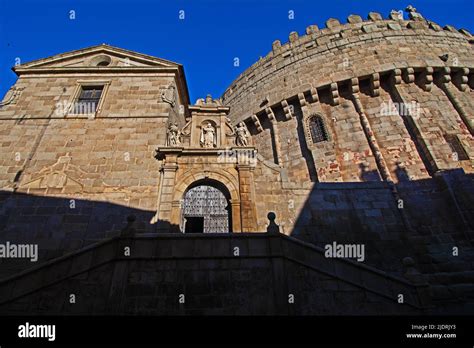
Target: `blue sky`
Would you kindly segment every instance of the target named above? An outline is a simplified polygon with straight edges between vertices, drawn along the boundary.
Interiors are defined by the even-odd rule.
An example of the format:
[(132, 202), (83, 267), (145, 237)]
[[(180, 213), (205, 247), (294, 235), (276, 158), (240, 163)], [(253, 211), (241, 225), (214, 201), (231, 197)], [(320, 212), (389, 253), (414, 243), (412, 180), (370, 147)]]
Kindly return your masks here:
[[(285, 43), (291, 30), (303, 34), (307, 25), (314, 24), (324, 28), (325, 20), (332, 17), (344, 22), (349, 14), (358, 14), (365, 18), (370, 11), (380, 12), (386, 19), (391, 9), (401, 10), (412, 3), (424, 17), (444, 26), (448, 24), (474, 32), (472, 17), (474, 10), (474, 0), (403, 0), (370, 1), (366, 0), (219, 0), (154, 0), (42, 0), (0, 0), (0, 99), (17, 78), (11, 69), (18, 57), (22, 63), (64, 52), (104, 43), (175, 61), (184, 65), (192, 102), (208, 93), (218, 98), (238, 75), (271, 50), (271, 44), (276, 38)], [(239, 57), (240, 67), (234, 67), (234, 57)], [(295, 19), (288, 19), (289, 10), (294, 11)], [(75, 11), (75, 20), (69, 18), (71, 9)], [(179, 18), (180, 10), (184, 10), (184, 21)]]

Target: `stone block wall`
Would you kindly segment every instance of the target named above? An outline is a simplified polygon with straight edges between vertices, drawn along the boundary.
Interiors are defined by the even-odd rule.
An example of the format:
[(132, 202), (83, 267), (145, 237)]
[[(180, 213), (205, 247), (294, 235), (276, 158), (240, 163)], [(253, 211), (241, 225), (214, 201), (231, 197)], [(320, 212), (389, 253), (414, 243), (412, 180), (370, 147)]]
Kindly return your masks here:
[(376, 97), (372, 97), (368, 88), (361, 88), (360, 97), (372, 129), (380, 147), (380, 150), (385, 160), (394, 182), (409, 180), (416, 180), (430, 177), (427, 171), (414, 142), (411, 138), (406, 126), (406, 115), (402, 115), (395, 109), (384, 115), (381, 114), (382, 108), (388, 109), (390, 105), (395, 105), (393, 100), (385, 88), (391, 88), (383, 85), (380, 91), (380, 95)]
[[(97, 244), (92, 247), (21, 275), (0, 282), (0, 313), (9, 315), (30, 313), (45, 314), (103, 315), (108, 314), (149, 315), (307, 315), (340, 314), (419, 314), (429, 310), (423, 290), (427, 285), (415, 286), (401, 278), (397, 278), (351, 261), (325, 259), (321, 250), (309, 245), (282, 236), (253, 234), (236, 236), (217, 235), (213, 236), (202, 236), (159, 235), (152, 237), (117, 238)], [(124, 246), (129, 246), (132, 254), (128, 257), (121, 254)], [(396, 301), (399, 293), (404, 294), (405, 301), (402, 305)], [(76, 303), (69, 303), (71, 292), (75, 295)], [(236, 246), (241, 253), (234, 255)]]
[[(20, 76), (13, 87), (22, 91), (13, 103), (3, 106), (0, 110), (0, 118), (57, 118), (64, 118), (60, 112), (67, 103), (73, 102), (72, 98), (78, 82), (99, 81), (110, 83), (106, 94), (100, 111), (96, 117), (131, 117), (135, 116), (146, 117), (166, 117), (172, 108), (170, 104), (161, 101), (161, 90), (174, 81), (173, 76), (149, 76), (145, 75), (133, 76), (118, 76), (103, 74), (68, 74), (64, 76), (53, 77), (45, 76)], [(76, 118), (74, 114), (67, 117)], [(176, 106), (173, 112), (178, 113)], [(8, 97), (7, 93), (4, 99)]]
[[(350, 21), (346, 24), (331, 21), (326, 28), (308, 27), (307, 35), (292, 34), (288, 43), (283, 45), (276, 41), (271, 52), (236, 79), (222, 96), (222, 101), (232, 108), (230, 116), (236, 123), (244, 119), (251, 130), (254, 142), (263, 157), (287, 169), (292, 181), (305, 181), (308, 176), (314, 181), (326, 182), (349, 181), (369, 181), (389, 178), (395, 182), (404, 175), (413, 178), (425, 178), (438, 169), (463, 167), (466, 172), (473, 172), (472, 154), (469, 161), (450, 161), (446, 158), (454, 152), (444, 139), (444, 133), (456, 134), (469, 154), (472, 149), (472, 128), (470, 135), (467, 125), (471, 108), (465, 100), (470, 93), (470, 70), (474, 65), (469, 41), (472, 36), (466, 31), (457, 31), (451, 27), (442, 28), (433, 22), (383, 20), (378, 14), (367, 21)], [(311, 147), (311, 139), (307, 131), (305, 140), (291, 121), (284, 118), (272, 126), (267, 111), (295, 101), (302, 110), (302, 114), (294, 113), (298, 123), (304, 125), (306, 118), (315, 113), (322, 114), (332, 140), (312, 145), (312, 159), (317, 177), (308, 170), (306, 174), (299, 173), (298, 159), (309, 159), (294, 146), (292, 162), (278, 161), (278, 154), (287, 151), (287, 139), (298, 139), (301, 148)], [(421, 111), (412, 124), (403, 117), (389, 116), (390, 124), (381, 112), (384, 104), (410, 103), (416, 102)], [(451, 98), (432, 83), (442, 73), (456, 96), (463, 87), (462, 96), (458, 97), (462, 111)], [(359, 96), (363, 107), (370, 110), (359, 110), (358, 106), (352, 105), (354, 96)], [(368, 130), (359, 118), (359, 112), (368, 113)], [(439, 162), (440, 168), (425, 168), (430, 161)], [(451, 124), (435, 133), (434, 124)], [(445, 61), (440, 58), (447, 52), (454, 56)], [(427, 125), (418, 130), (417, 121)], [(271, 129), (271, 137), (261, 131)], [(298, 174), (291, 177), (293, 166)], [(293, 135), (289, 136), (288, 129), (293, 129)], [(415, 153), (423, 151), (427, 154)]]

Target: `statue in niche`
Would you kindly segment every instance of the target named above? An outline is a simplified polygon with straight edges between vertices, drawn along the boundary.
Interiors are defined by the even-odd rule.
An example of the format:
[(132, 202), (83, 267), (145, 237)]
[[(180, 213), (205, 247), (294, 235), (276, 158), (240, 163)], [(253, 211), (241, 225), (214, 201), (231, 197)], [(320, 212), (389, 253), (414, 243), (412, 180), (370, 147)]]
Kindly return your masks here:
[(167, 134), (167, 146), (173, 147), (178, 146), (180, 145), (181, 141), (180, 139), (181, 133), (177, 124), (175, 123), (170, 123), (168, 127)]
[(238, 124), (238, 125), (235, 129), (236, 139), (235, 141), (236, 145), (241, 147), (248, 146), (248, 140), (250, 136), (250, 135), (243, 122), (242, 122)]
[(200, 142), (201, 146), (205, 148), (212, 148), (216, 146), (215, 128), (210, 124), (212, 123), (207, 123), (202, 129), (201, 133)]

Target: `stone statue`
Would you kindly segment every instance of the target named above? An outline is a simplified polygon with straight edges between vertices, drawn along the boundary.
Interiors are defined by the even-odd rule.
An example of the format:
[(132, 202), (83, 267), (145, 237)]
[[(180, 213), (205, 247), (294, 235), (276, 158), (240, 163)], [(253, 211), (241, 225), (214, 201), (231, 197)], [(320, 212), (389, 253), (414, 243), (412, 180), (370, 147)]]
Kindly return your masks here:
[(423, 16), (420, 13), (416, 12), (418, 10), (415, 8), (411, 5), (410, 5), (406, 7), (405, 10), (408, 14), (410, 19), (413, 20), (424, 20)]
[(167, 134), (167, 146), (173, 147), (176, 146), (180, 145), (181, 141), (180, 139), (181, 133), (176, 123), (170, 123), (168, 127)]
[(216, 142), (215, 131), (211, 123), (207, 123), (202, 129), (200, 141), (201, 146), (205, 148), (212, 148), (216, 146)]
[(247, 146), (248, 144), (248, 139), (250, 136), (250, 135), (243, 122), (239, 123), (235, 130), (236, 138), (235, 142), (237, 146)]

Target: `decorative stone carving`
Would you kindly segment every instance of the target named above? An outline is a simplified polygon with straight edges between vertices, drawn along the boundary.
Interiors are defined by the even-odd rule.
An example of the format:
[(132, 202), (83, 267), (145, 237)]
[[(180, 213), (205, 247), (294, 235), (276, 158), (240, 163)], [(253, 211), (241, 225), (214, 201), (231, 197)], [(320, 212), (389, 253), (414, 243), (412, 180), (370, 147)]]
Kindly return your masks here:
[(292, 112), (290, 107), (287, 101), (285, 100), (284, 99), (281, 103), (283, 110), (285, 114), (286, 119), (288, 120), (292, 118)]
[(418, 11), (412, 5), (408, 5), (405, 10), (408, 14), (410, 19), (413, 20), (424, 20), (423, 16), (419, 13), (415, 11)]
[(298, 93), (298, 97), (301, 107), (307, 106), (306, 105), (306, 97), (305, 99), (304, 93)]
[(211, 95), (209, 93), (204, 100), (204, 98), (198, 98), (195, 104), (199, 106), (220, 106), (222, 105), (221, 101), (217, 99), (213, 99)]
[(181, 143), (181, 133), (176, 123), (170, 123), (168, 127), (167, 134), (167, 144), (165, 145), (172, 147), (179, 146)]
[(215, 130), (213, 126), (209, 122), (204, 126), (202, 128), (200, 142), (201, 147), (207, 148), (211, 148), (216, 147), (216, 141)]
[(426, 67), (420, 74), (418, 78), (419, 83), (423, 89), (423, 90), (428, 92), (431, 91), (433, 83), (433, 73), (434, 69), (431, 67)]
[(250, 136), (250, 134), (245, 126), (243, 122), (242, 122), (238, 124), (239, 125), (235, 128), (236, 140), (236, 145), (239, 146), (243, 147), (244, 146), (248, 146), (248, 140)]
[(380, 86), (380, 77), (379, 73), (375, 73), (371, 75), (370, 82), (370, 87), (371, 95), (375, 97), (375, 96), (379, 96), (380, 92), (379, 90)]
[(161, 97), (163, 102), (169, 103), (170, 105), (174, 107), (175, 103), (175, 87), (172, 85), (168, 85), (161, 93)]
[(330, 93), (332, 100), (332, 106), (339, 105), (339, 94), (338, 87), (337, 83), (333, 82), (335, 83), (331, 83), (330, 88)]
[(410, 68), (406, 68), (403, 72), (403, 76), (406, 83), (413, 83), (415, 79), (414, 70), (415, 69), (408, 67)]
[(318, 93), (316, 88), (312, 87), (310, 90), (311, 98), (313, 103), (319, 101), (319, 98)]
[(402, 73), (401, 69), (394, 69), (392, 72), (391, 76), (392, 82), (395, 85), (399, 85), (401, 83), (402, 79)]
[(468, 77), (470, 70), (467, 68), (463, 68), (454, 72), (453, 83), (463, 92), (467, 90), (468, 86)]
[(24, 88), (18, 88), (12, 87), (9, 92), (10, 94), (9, 98), (3, 102), (0, 101), (0, 107), (2, 107), (11, 104), (15, 104), (15, 101), (20, 94), (23, 89)]
[(80, 167), (71, 164), (72, 157), (69, 152), (65, 155), (59, 157), (57, 161), (53, 165), (44, 167), (38, 173), (33, 175), (31, 179), (20, 186), (24, 188), (59, 189), (68, 188), (71, 192), (75, 191), (82, 192), (83, 186), (80, 180), (81, 177), (86, 177), (87, 173), (83, 171)]
[(254, 124), (257, 129), (258, 132), (262, 132), (263, 130), (263, 128), (257, 116), (255, 114), (251, 116), (251, 118)]
[(358, 93), (360, 89), (359, 86), (359, 82), (358, 78), (352, 78), (351, 81), (351, 91), (353, 94)]
[(391, 10), (389, 17), (390, 19), (395, 20), (403, 20), (403, 11), (399, 10), (400, 11), (395, 10)]

